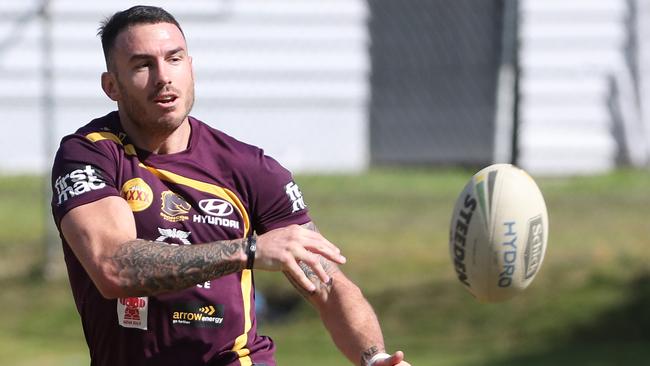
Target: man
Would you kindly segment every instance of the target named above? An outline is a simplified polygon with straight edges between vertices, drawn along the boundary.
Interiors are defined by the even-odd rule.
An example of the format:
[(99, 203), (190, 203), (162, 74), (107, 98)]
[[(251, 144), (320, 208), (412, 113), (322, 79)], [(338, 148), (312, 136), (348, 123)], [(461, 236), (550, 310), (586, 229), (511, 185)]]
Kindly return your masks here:
[(108, 97), (117, 103), (118, 110), (93, 121), (63, 139), (53, 165), (53, 214), (61, 236), (73, 295), (81, 318), (93, 365), (275, 365), (273, 341), (256, 333), (252, 269), (283, 271), (292, 284), (316, 307), (340, 351), (355, 364), (376, 366), (407, 365), (402, 352), (386, 355), (380, 327), (373, 311), (357, 287), (346, 278), (337, 265), (346, 262), (337, 247), (320, 235), (308, 215), (302, 196), (290, 173), (259, 149), (240, 142), (188, 115), (195, 99), (192, 63), (181, 28), (172, 16), (161, 8), (138, 6), (115, 14), (99, 28), (107, 67), (100, 84)]

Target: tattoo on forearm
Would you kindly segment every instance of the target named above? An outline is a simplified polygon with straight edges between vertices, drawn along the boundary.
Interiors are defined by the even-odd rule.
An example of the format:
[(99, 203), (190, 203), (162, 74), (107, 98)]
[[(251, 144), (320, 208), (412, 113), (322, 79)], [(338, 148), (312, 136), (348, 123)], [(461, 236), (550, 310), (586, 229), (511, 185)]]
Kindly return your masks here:
[[(303, 262), (299, 262), (299, 266), (306, 275), (310, 281), (316, 285), (318, 292), (321, 288), (329, 292), (332, 286), (333, 281), (331, 277), (327, 283), (323, 283), (313, 269)], [(330, 275), (334, 272), (332, 270), (333, 265), (330, 261), (320, 256), (319, 259), (321, 265), (327, 274)]]
[[(328, 295), (333, 285), (333, 281), (331, 277), (327, 283), (323, 283), (316, 273), (310, 266), (303, 262), (298, 262), (300, 267), (310, 281), (315, 284), (316, 290), (312, 292), (305, 290), (300, 283), (287, 274), (287, 276), (290, 282), (304, 297), (308, 298), (316, 294), (321, 294), (324, 296)], [(319, 260), (321, 265), (325, 271), (330, 276), (338, 270), (334, 263), (319, 255)], [(302, 225), (305, 228), (317, 232), (319, 231), (313, 222), (309, 222)]]
[(376, 346), (371, 346), (371, 347), (362, 352), (361, 360), (360, 365), (362, 366), (366, 366), (372, 357), (376, 354), (380, 352), (379, 348)]
[[(290, 282), (300, 293), (304, 297), (308, 298), (316, 294), (328, 295), (333, 285), (333, 281), (331, 277), (327, 283), (322, 282), (318, 276), (309, 265), (303, 262), (299, 262), (298, 264), (307, 277), (316, 287), (315, 291), (310, 292), (303, 288), (301, 284), (288, 274), (286, 274)], [(326, 272), (330, 275), (333, 273), (332, 268), (333, 264), (324, 258), (320, 256), (320, 262)]]
[(307, 229), (315, 232), (319, 232), (319, 231), (314, 222), (311, 221), (307, 223), (302, 225), (301, 226)]
[(312, 291), (312, 292), (308, 291), (304, 288), (302, 284), (292, 277), (288, 272), (284, 272), (285, 275), (294, 288), (304, 297), (308, 299), (316, 293), (316, 291)]
[(176, 246), (144, 240), (138, 239), (123, 244), (111, 259), (122, 287), (151, 295), (164, 292), (184, 289), (200, 283), (242, 270), (244, 266), (239, 255), (244, 249), (244, 240), (241, 239), (186, 246)]

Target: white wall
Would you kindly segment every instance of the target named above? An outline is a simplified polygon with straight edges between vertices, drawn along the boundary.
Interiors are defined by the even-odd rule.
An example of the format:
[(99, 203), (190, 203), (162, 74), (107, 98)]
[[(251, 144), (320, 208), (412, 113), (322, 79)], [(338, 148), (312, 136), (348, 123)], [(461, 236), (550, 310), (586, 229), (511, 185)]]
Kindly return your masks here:
[(519, 164), (537, 174), (587, 174), (607, 171), (615, 167), (619, 146), (614, 135), (615, 122), (608, 107), (608, 98), (611, 92), (609, 80), (621, 71), (627, 71), (624, 56), (626, 41), (627, 2), (623, 0), (523, 0), (521, 4), (520, 56), (521, 60), (519, 151)]
[[(175, 15), (183, 27), (194, 62), (196, 78), (196, 102), (192, 115), (244, 141), (260, 146), (293, 171), (349, 172), (365, 169), (368, 163), (368, 119), (366, 109), (369, 97), (368, 75), (370, 70), (366, 21), (368, 16), (366, 2), (359, 0), (249, 0), (229, 1), (207, 0), (168, 0), (155, 2)], [(60, 138), (96, 117), (115, 108), (99, 88), (99, 75), (104, 69), (100, 42), (96, 33), (100, 19), (140, 2), (123, 0), (103, 1), (52, 0), (53, 23), (51, 35), (53, 40), (54, 112), (47, 120), (52, 130), (45, 129), (41, 108), (42, 86), (41, 22), (37, 16), (24, 23), (15, 21), (36, 10), (39, 0), (10, 1), (2, 0), (0, 6), (0, 108), (4, 119), (0, 123), (4, 133), (0, 138), (0, 173), (48, 171), (53, 154), (46, 140), (57, 146)]]
[(643, 123), (643, 136), (646, 142), (645, 146), (648, 158), (650, 161), (650, 0), (636, 0), (635, 3), (637, 12), (636, 17), (636, 38), (638, 45), (637, 62), (639, 74), (639, 87), (640, 93), (639, 97), (641, 109), (641, 119)]

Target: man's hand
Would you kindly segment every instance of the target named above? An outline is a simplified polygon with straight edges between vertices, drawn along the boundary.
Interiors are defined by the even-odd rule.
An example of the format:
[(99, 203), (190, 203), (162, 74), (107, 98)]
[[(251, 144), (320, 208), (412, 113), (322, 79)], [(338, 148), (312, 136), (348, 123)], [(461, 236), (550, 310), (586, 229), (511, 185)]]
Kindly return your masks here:
[(309, 230), (298, 225), (291, 225), (286, 227), (272, 230), (257, 237), (257, 244), (255, 264), (254, 269), (274, 271), (283, 271), (289, 275), (309, 292), (315, 291), (315, 286), (300, 267), (298, 262), (302, 262), (310, 267), (323, 283), (328, 283), (330, 279), (319, 259), (319, 255), (337, 264), (343, 264), (347, 260), (341, 254), (339, 249), (316, 231)]
[(387, 358), (378, 360), (367, 366), (410, 366), (409, 362), (404, 361), (404, 354), (401, 350), (394, 353), (394, 354)]

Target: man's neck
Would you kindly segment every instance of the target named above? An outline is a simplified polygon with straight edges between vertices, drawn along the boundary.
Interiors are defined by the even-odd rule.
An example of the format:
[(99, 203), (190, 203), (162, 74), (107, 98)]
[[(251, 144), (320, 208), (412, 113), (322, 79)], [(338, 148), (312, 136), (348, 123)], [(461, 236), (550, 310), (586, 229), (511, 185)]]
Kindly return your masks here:
[(175, 129), (169, 131), (159, 130), (146, 130), (139, 128), (135, 124), (125, 121), (121, 115), (122, 127), (134, 145), (141, 149), (148, 151), (155, 154), (169, 154), (181, 152), (188, 148), (191, 134), (191, 128), (188, 117)]

